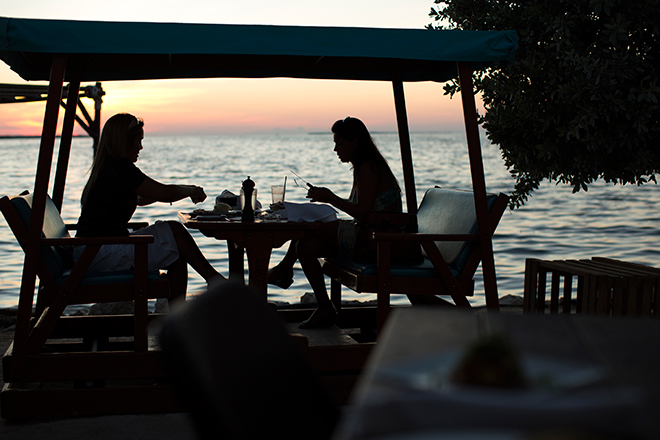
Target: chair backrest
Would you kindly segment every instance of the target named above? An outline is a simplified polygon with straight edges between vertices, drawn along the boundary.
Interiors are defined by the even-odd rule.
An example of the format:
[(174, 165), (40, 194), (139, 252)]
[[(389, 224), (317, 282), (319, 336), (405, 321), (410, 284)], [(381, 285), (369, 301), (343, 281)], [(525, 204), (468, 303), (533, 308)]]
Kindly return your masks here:
[[(468, 234), (477, 232), (477, 226), (473, 192), (434, 187), (427, 190), (420, 204), (417, 214), (418, 229), (420, 233), (433, 234)], [(461, 272), (476, 242), (437, 241), (436, 244), (446, 262), (451, 266)], [(489, 212), (497, 199), (497, 195), (487, 195)]]
[[(43, 238), (54, 238), (71, 237), (64, 223), (58, 210), (49, 196), (47, 196), (43, 228)], [(52, 275), (56, 278), (60, 276), (66, 269), (71, 267), (70, 250), (59, 247), (47, 247), (43, 246), (41, 249), (41, 256)], [(19, 195), (11, 197), (11, 202), (26, 231), (28, 229), (30, 220), (33, 200), (33, 195), (25, 192)]]

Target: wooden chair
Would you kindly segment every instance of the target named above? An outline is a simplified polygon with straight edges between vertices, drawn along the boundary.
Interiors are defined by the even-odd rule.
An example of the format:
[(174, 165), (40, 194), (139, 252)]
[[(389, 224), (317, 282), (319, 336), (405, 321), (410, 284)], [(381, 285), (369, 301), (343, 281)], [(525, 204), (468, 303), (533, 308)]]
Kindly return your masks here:
[[(481, 248), (477, 244), (479, 239), (472, 192), (442, 189), (435, 187), (426, 192), (417, 213), (418, 233), (373, 233), (378, 249), (378, 263), (358, 263), (351, 259), (328, 258), (323, 261), (323, 272), (331, 278), (331, 298), (337, 308), (341, 308), (341, 285), (345, 286), (359, 293), (377, 293), (377, 328), (381, 328), (389, 312), (391, 294), (424, 295), (450, 295), (456, 306), (471, 307), (466, 297), (474, 294), (474, 275), (481, 261)], [(421, 244), (424, 258), (420, 263), (393, 263), (392, 247), (401, 242)], [(508, 204), (509, 196), (501, 194), (487, 196), (492, 236)]]
[[(16, 331), (15, 341), (3, 358), (4, 382), (9, 385), (2, 392), (2, 417), (20, 416), (22, 409), (30, 413), (32, 408), (20, 408), (29, 394), (16, 385), (25, 382), (102, 380), (119, 378), (148, 377), (153, 361), (131, 361), (130, 354), (148, 353), (148, 324), (151, 317), (148, 312), (148, 299), (169, 297), (169, 282), (156, 271), (147, 271), (147, 244), (154, 241), (152, 236), (89, 238), (71, 237), (56, 207), (48, 196), (46, 205), (37, 271), (39, 283), (35, 312), (27, 332)], [(135, 244), (135, 269), (130, 271), (94, 273), (86, 273), (102, 244)], [(24, 193), (17, 196), (0, 198), (0, 209), (21, 246), (25, 248), (32, 204), (32, 195)], [(66, 305), (85, 304), (118, 301), (134, 301), (134, 315), (102, 316), (62, 316)], [(70, 408), (72, 413), (94, 414), (95, 410), (81, 399), (77, 407)], [(45, 404), (46, 415), (69, 415), (65, 406), (53, 407), (51, 413)], [(73, 246), (87, 246), (74, 265), (72, 255)], [(88, 342), (95, 339), (102, 344), (95, 353), (87, 353)], [(19, 397), (17, 402), (12, 401), (12, 396)], [(112, 344), (110, 338), (121, 341)], [(74, 343), (82, 338), (83, 344)], [(35, 402), (32, 410), (40, 406)], [(32, 305), (32, 298), (25, 298)]]

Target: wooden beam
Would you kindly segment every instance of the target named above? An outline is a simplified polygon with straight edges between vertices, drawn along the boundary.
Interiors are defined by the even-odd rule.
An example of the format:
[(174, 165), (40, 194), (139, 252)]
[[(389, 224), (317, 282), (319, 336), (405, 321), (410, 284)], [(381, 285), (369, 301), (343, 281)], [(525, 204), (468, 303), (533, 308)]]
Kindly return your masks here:
[(499, 310), (499, 303), (492, 242), (490, 222), (488, 211), (486, 187), (479, 135), (477, 114), (474, 96), (472, 77), (472, 70), (469, 62), (459, 62), (458, 67), (461, 93), (471, 172), (479, 237), (479, 245), (482, 251), (482, 269), (487, 309)]
[(47, 100), (38, 159), (33, 198), (33, 203), (25, 248), (25, 254), (20, 292), (14, 341), (14, 353), (17, 360), (14, 366), (18, 368), (22, 368), (27, 349), (29, 334), (38, 261), (49, 179), (54, 147), (60, 102), (62, 93), (66, 63), (66, 56), (62, 55), (54, 58), (51, 69), (48, 100)]
[[(93, 151), (95, 152), (99, 141), (100, 133), (100, 119), (102, 103), (102, 98), (105, 94), (99, 81), (93, 86), (79, 87), (77, 104), (85, 119), (84, 120), (75, 114), (75, 119), (80, 125), (94, 141)], [(48, 100), (48, 86), (0, 84), (0, 104), (9, 103), (18, 103), (44, 101)], [(94, 100), (94, 120), (90, 115), (81, 99), (83, 96)], [(63, 88), (62, 99), (68, 99), (68, 86)], [(67, 108), (62, 100), (61, 104), (63, 108)]]
[(14, 103), (29, 102), (42, 101), (47, 100), (48, 86), (23, 85), (7, 84), (0, 84), (0, 103)]
[(404, 181), (407, 209), (408, 213), (416, 214), (417, 210), (416, 194), (412, 156), (410, 137), (404, 94), (403, 84), (399, 70), (393, 72), (393, 88), (400, 147), (403, 170)]
[(74, 79), (69, 83), (67, 97), (67, 103), (61, 136), (59, 152), (54, 184), (52, 199), (57, 208), (61, 213), (64, 192), (69, 161), (73, 134), (74, 126), (76, 119), (77, 104), (79, 100), (80, 81), (78, 72), (74, 72)]
[(95, 112), (94, 116), (93, 123), (90, 123), (90, 129), (92, 129), (92, 136), (94, 140), (93, 149), (95, 155), (96, 153), (100, 139), (101, 129), (101, 119), (102, 97), (105, 93), (103, 91), (101, 87), (101, 83), (97, 82), (94, 88), (90, 87), (91, 96), (94, 100), (95, 106)]

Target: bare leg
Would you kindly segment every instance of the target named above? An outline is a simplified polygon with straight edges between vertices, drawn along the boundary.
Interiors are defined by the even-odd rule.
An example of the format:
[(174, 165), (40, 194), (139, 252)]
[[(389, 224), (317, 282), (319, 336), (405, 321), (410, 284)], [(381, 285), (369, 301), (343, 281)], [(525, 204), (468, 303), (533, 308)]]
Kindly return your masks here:
[(298, 258), (296, 250), (298, 240), (292, 240), (286, 253), (284, 257), (277, 266), (284, 268), (292, 268)]
[(289, 247), (283, 259), (275, 266), (268, 271), (268, 281), (269, 283), (285, 289), (291, 285), (293, 281), (293, 267), (298, 258), (296, 250), (297, 244), (297, 240), (292, 240), (289, 245)]
[(336, 234), (336, 229), (329, 228), (322, 236), (307, 236), (300, 240), (297, 245), (296, 250), (300, 263), (314, 293), (317, 301), (317, 308), (311, 316), (300, 325), (301, 328), (309, 328), (329, 326), (334, 324), (337, 313), (328, 295), (324, 276), (321, 265), (318, 259), (320, 257), (330, 255), (336, 252), (337, 247)]
[(300, 240), (297, 244), (297, 248), (298, 258), (309, 283), (316, 297), (317, 303), (324, 304), (331, 301), (328, 296), (321, 265), (317, 259), (321, 256), (329, 254), (329, 250), (326, 244), (316, 237), (311, 236)]
[(208, 261), (201, 252), (196, 243), (188, 231), (180, 223), (173, 221), (167, 221), (172, 231), (179, 250), (180, 258), (188, 264), (205, 279), (207, 283), (218, 277), (222, 277)]

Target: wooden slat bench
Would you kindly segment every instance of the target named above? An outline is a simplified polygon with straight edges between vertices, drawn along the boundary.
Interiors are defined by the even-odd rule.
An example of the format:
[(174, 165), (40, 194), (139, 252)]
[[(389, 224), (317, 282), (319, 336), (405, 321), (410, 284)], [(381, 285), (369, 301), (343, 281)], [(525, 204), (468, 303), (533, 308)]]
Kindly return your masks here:
[[(616, 316), (660, 316), (660, 268), (605, 258), (594, 257), (590, 260), (542, 260), (531, 258), (526, 260), (523, 312), (541, 314), (548, 312), (552, 314), (560, 313), (577, 313)], [(548, 283), (550, 292), (549, 308), (546, 303)]]

